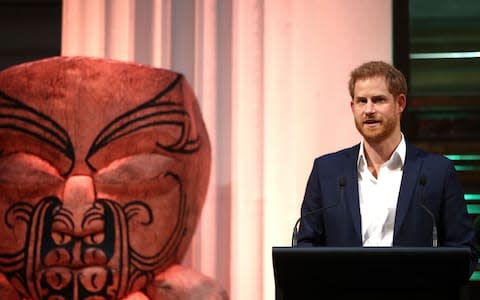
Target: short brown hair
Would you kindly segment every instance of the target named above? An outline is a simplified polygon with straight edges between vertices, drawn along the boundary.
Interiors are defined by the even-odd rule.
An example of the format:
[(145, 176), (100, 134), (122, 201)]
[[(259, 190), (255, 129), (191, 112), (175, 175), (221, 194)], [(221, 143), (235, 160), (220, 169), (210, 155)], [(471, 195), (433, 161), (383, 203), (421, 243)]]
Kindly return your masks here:
[(407, 95), (407, 85), (406, 80), (403, 74), (397, 69), (391, 65), (382, 61), (373, 61), (362, 64), (358, 67), (352, 71), (350, 75), (349, 86), (349, 91), (353, 100), (355, 84), (358, 80), (374, 77), (377, 76), (381, 76), (385, 77), (388, 87), (389, 91), (392, 95), (397, 96), (403, 94)]

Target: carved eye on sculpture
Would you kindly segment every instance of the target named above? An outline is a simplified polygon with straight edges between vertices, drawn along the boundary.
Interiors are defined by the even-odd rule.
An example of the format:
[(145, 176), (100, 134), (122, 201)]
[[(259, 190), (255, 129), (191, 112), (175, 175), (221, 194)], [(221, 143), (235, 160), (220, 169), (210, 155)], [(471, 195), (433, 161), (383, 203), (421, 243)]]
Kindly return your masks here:
[(71, 242), (72, 238), (72, 236), (63, 232), (61, 232), (53, 231), (51, 234), (52, 239), (56, 245), (62, 246), (60, 245), (65, 245)]
[[(49, 268), (43, 275), (45, 280), (48, 284), (50, 286), (54, 289), (56, 290), (60, 290), (66, 287), (71, 282), (72, 278), (72, 273), (68, 272), (67, 272), (62, 268)], [(50, 296), (48, 299), (52, 299)]]
[(83, 239), (83, 242), (88, 245), (97, 245), (101, 244), (104, 240), (105, 238), (105, 234), (103, 233), (96, 233), (85, 236)]
[(99, 171), (95, 178), (95, 182), (99, 184), (106, 184), (127, 185), (132, 186), (136, 183), (142, 182), (150, 180), (154, 180), (172, 168), (176, 162), (174, 159), (162, 155), (149, 153), (147, 154), (141, 154), (130, 156), (114, 161), (108, 166)]
[[(103, 289), (107, 283), (108, 277), (108, 272), (105, 268), (99, 267), (92, 267), (82, 272), (79, 278), (81, 283), (83, 287), (87, 289), (89, 292), (94, 293), (98, 292)], [(97, 297), (92, 296), (87, 299), (105, 299), (103, 298)]]
[(2, 157), (0, 164), (2, 169), (1, 180), (5, 182), (13, 182), (17, 183), (20, 182), (24, 184), (36, 184), (40, 183), (44, 184), (55, 183), (55, 180), (62, 180), (56, 169), (48, 162), (36, 156), (25, 153), (16, 153), (9, 156)]
[(50, 194), (58, 188), (55, 187), (60, 187), (64, 180), (58, 173), (58, 171), (48, 162), (34, 155), (23, 153), (16, 153), (6, 156), (0, 157), (0, 184), (3, 195), (15, 195), (19, 199), (32, 199)]
[(98, 266), (107, 264), (109, 258), (108, 258), (106, 253), (102, 249), (96, 248), (88, 248), (83, 255), (83, 260), (86, 266), (87, 265), (92, 265), (90, 266), (96, 265)]
[(61, 265), (66, 265), (70, 264), (71, 260), (71, 253), (67, 249), (59, 247), (55, 247), (57, 248), (53, 249), (46, 254), (43, 261), (44, 265), (48, 267), (53, 267)]

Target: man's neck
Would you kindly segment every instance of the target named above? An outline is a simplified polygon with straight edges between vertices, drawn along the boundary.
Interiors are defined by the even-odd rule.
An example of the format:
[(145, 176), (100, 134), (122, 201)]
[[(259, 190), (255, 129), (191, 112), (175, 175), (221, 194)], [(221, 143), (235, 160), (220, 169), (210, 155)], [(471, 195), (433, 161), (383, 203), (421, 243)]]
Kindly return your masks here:
[(364, 140), (364, 153), (368, 167), (374, 176), (377, 177), (378, 171), (382, 164), (389, 160), (392, 154), (397, 147), (401, 141), (401, 132), (390, 138), (377, 143), (370, 141)]

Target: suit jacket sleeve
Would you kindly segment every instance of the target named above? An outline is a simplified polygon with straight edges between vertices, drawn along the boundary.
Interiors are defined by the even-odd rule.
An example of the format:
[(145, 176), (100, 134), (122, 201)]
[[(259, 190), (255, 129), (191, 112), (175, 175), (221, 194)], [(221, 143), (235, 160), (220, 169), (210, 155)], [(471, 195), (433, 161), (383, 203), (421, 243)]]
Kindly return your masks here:
[[(298, 246), (302, 247), (315, 246), (325, 246), (325, 235), (321, 208), (323, 207), (323, 201), (322, 197), (318, 166), (318, 158), (314, 163), (313, 167), (307, 182), (306, 188), (301, 210), (302, 219), (300, 224), (300, 228), (298, 238)], [(308, 213), (319, 209), (321, 210), (317, 213), (310, 214)]]
[(470, 273), (474, 271), (478, 258), (478, 254), (474, 246), (474, 234), (471, 219), (468, 215), (464, 198), (464, 192), (458, 177), (454, 168), (453, 163), (449, 162), (446, 172), (445, 181), (443, 185), (443, 200), (441, 205), (438, 223), (439, 246), (454, 247), (465, 246), (470, 248), (472, 252), (472, 259), (470, 269)]

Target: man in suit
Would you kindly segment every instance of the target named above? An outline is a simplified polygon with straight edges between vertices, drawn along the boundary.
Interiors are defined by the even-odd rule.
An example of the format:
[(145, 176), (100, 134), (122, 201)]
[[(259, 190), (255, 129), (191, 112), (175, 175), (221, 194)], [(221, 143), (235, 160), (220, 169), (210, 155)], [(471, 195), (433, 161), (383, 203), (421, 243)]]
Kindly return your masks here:
[(474, 234), (471, 222), (467, 214), (463, 191), (452, 162), (442, 156), (428, 153), (409, 144), (402, 133), (400, 123), (402, 113), (406, 106), (407, 85), (403, 74), (392, 66), (383, 62), (368, 62), (352, 71), (349, 86), (351, 98), (350, 104), (356, 127), (364, 139), (353, 147), (319, 157), (315, 160), (312, 172), (308, 180), (302, 207), (302, 217), (298, 239), (298, 246), (409, 246), (428, 247), (433, 245), (458, 247), (465, 246), (472, 248), (472, 272), (476, 262), (476, 255), (473, 245)]

